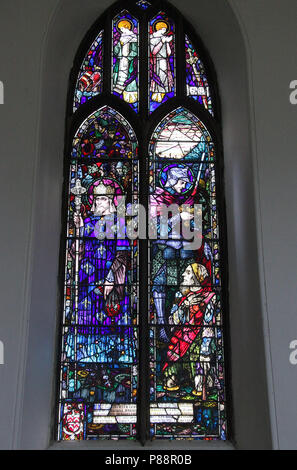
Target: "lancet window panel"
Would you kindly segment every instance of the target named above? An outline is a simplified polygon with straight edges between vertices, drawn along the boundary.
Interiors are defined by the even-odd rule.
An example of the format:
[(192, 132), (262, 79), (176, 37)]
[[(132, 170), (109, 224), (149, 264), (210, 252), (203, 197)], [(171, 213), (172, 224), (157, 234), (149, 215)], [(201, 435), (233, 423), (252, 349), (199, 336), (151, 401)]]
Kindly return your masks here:
[[(175, 229), (172, 220), (177, 216), (172, 214), (169, 239), (163, 239), (158, 226), (158, 238), (150, 243), (150, 310), (149, 314), (150, 336), (151, 401), (150, 410), (151, 436), (157, 438), (224, 438), (226, 434), (224, 382), (224, 364), (222, 330), (220, 268), (218, 255), (220, 243), (217, 220), (216, 201), (215, 152), (211, 136), (200, 120), (182, 107), (167, 115), (154, 132), (150, 147), (151, 175), (150, 195), (151, 214), (154, 218), (167, 206), (188, 204), (192, 209), (196, 203), (200, 207), (202, 238), (196, 246), (185, 238), (183, 233), (173, 233)], [(188, 222), (196, 230), (194, 219), (189, 217)]]
[[(135, 438), (136, 432), (138, 368), (139, 315), (138, 300), (138, 242), (128, 239), (124, 232), (120, 238), (114, 227), (123, 223), (115, 214), (124, 199), (130, 204), (137, 202), (138, 192), (137, 138), (125, 119), (107, 105), (91, 115), (81, 124), (74, 137), (70, 162), (68, 216), (66, 250), (63, 327), (62, 336), (59, 426), (59, 439), (68, 440), (107, 438)], [(105, 227), (99, 224), (104, 216)], [(104, 230), (106, 238), (100, 237)]]
[[(227, 295), (226, 248), (219, 106), (215, 77), (210, 60), (193, 29), (169, 3), (157, 0), (145, 1), (128, 0), (112, 5), (87, 34), (75, 59), (70, 81), (65, 152), (64, 227), (61, 257), (62, 268), (57, 407), (54, 436), (61, 441), (98, 440), (140, 440), (143, 445), (150, 439), (226, 440), (229, 434), (228, 387), (225, 359)], [(145, 212), (136, 212), (141, 204)]]

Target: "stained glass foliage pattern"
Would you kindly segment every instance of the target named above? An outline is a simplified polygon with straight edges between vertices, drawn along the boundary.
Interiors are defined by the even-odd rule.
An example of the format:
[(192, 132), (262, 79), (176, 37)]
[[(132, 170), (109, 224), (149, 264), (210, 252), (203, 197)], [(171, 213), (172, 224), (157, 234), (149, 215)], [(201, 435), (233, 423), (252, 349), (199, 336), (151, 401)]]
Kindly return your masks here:
[(165, 13), (161, 12), (151, 20), (149, 26), (149, 68), (150, 72), (149, 87), (149, 109), (151, 113), (170, 98), (174, 97), (176, 92), (175, 47), (175, 28), (174, 23)]
[(138, 27), (138, 21), (126, 11), (123, 11), (114, 18), (112, 25), (112, 42), (113, 46), (112, 69), (112, 89), (114, 94), (122, 99), (126, 102), (136, 111), (138, 111), (139, 80), (138, 73), (139, 42)]
[[(178, 108), (163, 119), (153, 134), (149, 148), (150, 168), (150, 218), (157, 229), (157, 239), (150, 242), (149, 290), (150, 294), (149, 326), (150, 332), (150, 409), (151, 437), (157, 439), (205, 439), (209, 440), (226, 439), (224, 380), (224, 367), (222, 329), (220, 263), (221, 252), (218, 225), (215, 159), (214, 145), (211, 136), (201, 121), (184, 108)], [(202, 236), (200, 248), (194, 249), (183, 232), (175, 232), (174, 218), (179, 216), (170, 209), (167, 240), (161, 233), (161, 221), (165, 208), (174, 205), (188, 204), (192, 207), (200, 203)], [(185, 219), (193, 234), (198, 229), (192, 213)]]
[(82, 105), (95, 96), (102, 92), (103, 74), (103, 31), (100, 31), (98, 35), (92, 44), (85, 57), (80, 69), (75, 89), (73, 108), (73, 113)]
[(213, 106), (208, 82), (204, 66), (201, 60), (199, 55), (194, 47), (192, 43), (186, 35), (185, 38), (185, 50), (186, 72), (186, 81), (187, 95), (192, 98), (196, 100), (201, 104), (213, 115)]
[(137, 141), (134, 133), (125, 119), (117, 112), (106, 106), (95, 112), (84, 121), (74, 137), (70, 168), (65, 266), (64, 303), (60, 381), (58, 440), (130, 439), (134, 439), (136, 433), (138, 366), (138, 242), (128, 239), (119, 208), (124, 204), (137, 203), (138, 187)]

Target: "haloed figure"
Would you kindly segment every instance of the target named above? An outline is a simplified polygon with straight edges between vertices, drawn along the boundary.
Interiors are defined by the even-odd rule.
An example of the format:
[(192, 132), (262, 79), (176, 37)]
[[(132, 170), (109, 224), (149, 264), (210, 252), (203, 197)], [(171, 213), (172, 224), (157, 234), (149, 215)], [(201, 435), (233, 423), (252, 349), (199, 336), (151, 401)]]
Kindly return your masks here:
[(171, 44), (173, 37), (167, 35), (170, 26), (164, 21), (158, 21), (153, 25), (154, 31), (150, 39), (151, 61), (151, 82), (152, 100), (161, 103), (166, 93), (171, 92), (174, 84), (174, 82), (171, 70), (169, 59), (172, 53), (170, 42)]
[(137, 100), (137, 86), (136, 79), (137, 65), (135, 61), (138, 54), (137, 35), (132, 30), (132, 23), (126, 19), (118, 22), (117, 27), (121, 34), (119, 40), (114, 49), (114, 54), (116, 58), (113, 75), (114, 91), (119, 94), (123, 94), (124, 101), (131, 103), (135, 103)]

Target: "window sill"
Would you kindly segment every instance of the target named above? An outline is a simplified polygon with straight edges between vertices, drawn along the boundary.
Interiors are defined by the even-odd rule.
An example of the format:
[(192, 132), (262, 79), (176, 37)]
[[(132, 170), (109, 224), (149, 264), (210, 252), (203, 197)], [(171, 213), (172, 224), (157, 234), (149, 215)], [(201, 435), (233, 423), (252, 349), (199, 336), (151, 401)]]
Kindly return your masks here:
[(235, 450), (235, 447), (233, 443), (229, 441), (192, 441), (188, 442), (184, 441), (169, 441), (148, 441), (146, 445), (142, 446), (139, 442), (115, 441), (101, 442), (97, 441), (57, 442), (51, 443), (48, 448), (48, 450), (99, 450), (122, 451), (142, 451), (154, 451), (159, 450), (174, 451), (178, 450), (185, 451), (208, 450)]

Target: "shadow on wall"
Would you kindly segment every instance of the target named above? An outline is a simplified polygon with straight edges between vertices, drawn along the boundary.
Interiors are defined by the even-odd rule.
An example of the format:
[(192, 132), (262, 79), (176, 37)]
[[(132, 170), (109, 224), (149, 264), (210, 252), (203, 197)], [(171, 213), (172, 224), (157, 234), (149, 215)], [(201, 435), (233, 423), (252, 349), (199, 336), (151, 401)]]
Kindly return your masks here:
[(0, 81), (0, 104), (4, 104), (4, 85), (2, 81)]

